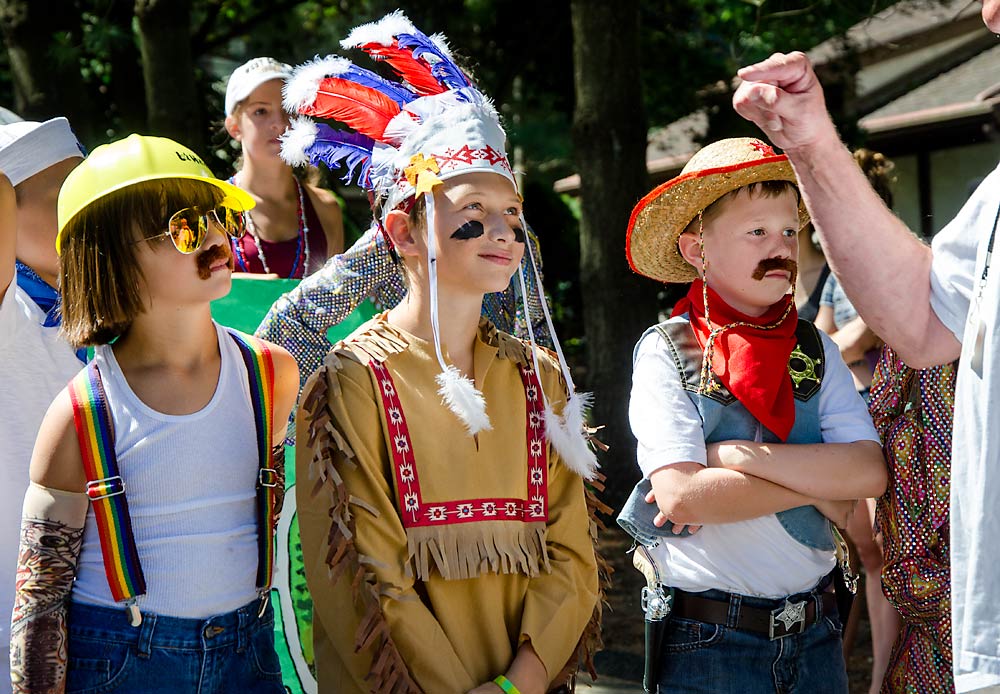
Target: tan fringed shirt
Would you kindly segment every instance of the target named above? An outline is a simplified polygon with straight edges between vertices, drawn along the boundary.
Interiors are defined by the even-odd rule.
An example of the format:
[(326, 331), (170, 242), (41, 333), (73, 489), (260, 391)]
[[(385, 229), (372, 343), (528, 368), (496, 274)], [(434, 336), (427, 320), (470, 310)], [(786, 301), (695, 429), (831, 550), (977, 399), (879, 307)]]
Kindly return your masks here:
[[(531, 444), (541, 422), (540, 410), (529, 401), (532, 390), (530, 354), (523, 343), (482, 322), (474, 353), (475, 384), (485, 396), (492, 429), (473, 437), (442, 403), (434, 380), (439, 371), (432, 344), (392, 327), (380, 315), (333, 349), (305, 388), (299, 420), (297, 459), (297, 503), (307, 580), (315, 604), (314, 644), (320, 693), (420, 691), (436, 694), (463, 693), (506, 672), (519, 645), (529, 639), (552, 679), (565, 667), (594, 614), (598, 588), (596, 560), (582, 479), (563, 464), (543, 437)], [(540, 352), (541, 386), (558, 411), (565, 399), (565, 388), (553, 357)]]

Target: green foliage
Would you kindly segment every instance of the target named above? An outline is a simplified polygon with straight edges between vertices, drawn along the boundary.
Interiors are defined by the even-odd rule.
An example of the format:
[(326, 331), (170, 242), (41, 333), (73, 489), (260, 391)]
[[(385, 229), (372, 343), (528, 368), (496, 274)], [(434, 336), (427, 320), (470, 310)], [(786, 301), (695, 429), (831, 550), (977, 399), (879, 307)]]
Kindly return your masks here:
[(704, 105), (706, 100), (705, 87), (718, 83), (729, 83), (738, 68), (765, 58), (773, 52), (806, 51), (825, 40), (846, 31), (852, 25), (892, 4), (892, 0), (673, 0), (668, 3), (643, 3), (642, 11), (644, 68), (643, 81), (646, 104), (651, 125), (665, 125)]

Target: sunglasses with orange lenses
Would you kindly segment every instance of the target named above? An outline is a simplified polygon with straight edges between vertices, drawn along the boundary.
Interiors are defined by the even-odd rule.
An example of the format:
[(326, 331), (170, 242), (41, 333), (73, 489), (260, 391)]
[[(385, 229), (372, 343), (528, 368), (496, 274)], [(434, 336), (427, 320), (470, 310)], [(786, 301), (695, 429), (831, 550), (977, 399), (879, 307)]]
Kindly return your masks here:
[(176, 250), (183, 254), (195, 253), (203, 244), (208, 235), (209, 225), (214, 223), (230, 237), (239, 240), (246, 232), (246, 212), (219, 204), (214, 208), (204, 211), (197, 207), (189, 207), (178, 211), (171, 215), (167, 223), (167, 230), (159, 234), (139, 240), (151, 240), (165, 236), (169, 236)]

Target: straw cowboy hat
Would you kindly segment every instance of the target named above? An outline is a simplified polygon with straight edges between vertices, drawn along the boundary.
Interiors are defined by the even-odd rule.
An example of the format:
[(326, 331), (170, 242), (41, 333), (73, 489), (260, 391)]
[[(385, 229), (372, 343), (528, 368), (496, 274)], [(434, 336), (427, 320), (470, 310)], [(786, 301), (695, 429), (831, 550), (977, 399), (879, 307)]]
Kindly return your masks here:
[[(710, 144), (695, 154), (684, 167), (681, 174), (652, 190), (633, 209), (627, 230), (626, 255), (633, 271), (659, 281), (673, 283), (691, 282), (698, 277), (697, 270), (681, 256), (677, 241), (684, 229), (707, 207), (727, 193), (756, 182), (767, 181), (786, 181), (797, 184), (794, 172), (786, 156), (777, 154), (767, 143), (754, 138), (729, 138)], [(809, 220), (803, 203), (799, 205), (800, 227)]]

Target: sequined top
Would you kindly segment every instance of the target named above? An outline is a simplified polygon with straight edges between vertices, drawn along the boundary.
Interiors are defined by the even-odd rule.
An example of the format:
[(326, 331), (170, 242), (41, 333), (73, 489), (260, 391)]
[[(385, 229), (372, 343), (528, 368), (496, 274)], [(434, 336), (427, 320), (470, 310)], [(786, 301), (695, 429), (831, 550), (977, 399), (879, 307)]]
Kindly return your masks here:
[[(400, 302), (406, 293), (402, 267), (393, 263), (385, 237), (373, 226), (348, 250), (329, 259), (325, 265), (275, 302), (256, 331), (257, 336), (283, 347), (293, 355), (299, 366), (301, 385), (318, 368), (331, 346), (326, 336), (329, 328), (343, 321), (360, 303), (370, 298), (380, 310), (392, 308)], [(487, 294), (484, 299), (482, 313), (499, 329), (527, 340), (528, 335), (517, 275), (504, 292)], [(542, 346), (551, 347), (551, 341), (536, 289), (537, 283), (526, 252), (522, 263), (529, 300), (529, 309), (535, 338)], [(541, 274), (541, 256), (537, 237), (529, 230), (528, 235)]]

